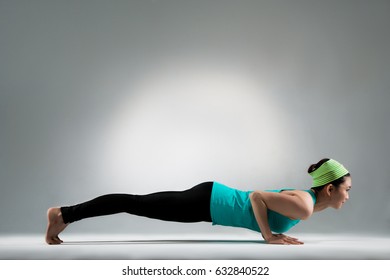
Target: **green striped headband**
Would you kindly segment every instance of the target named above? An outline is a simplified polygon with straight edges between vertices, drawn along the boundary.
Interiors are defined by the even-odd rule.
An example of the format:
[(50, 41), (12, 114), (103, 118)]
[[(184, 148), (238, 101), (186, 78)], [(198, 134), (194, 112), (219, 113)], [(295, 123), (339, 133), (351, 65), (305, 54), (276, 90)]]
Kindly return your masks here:
[(324, 163), (317, 169), (310, 173), (308, 173), (312, 176), (313, 180), (313, 187), (317, 187), (325, 185), (334, 181), (348, 174), (349, 173), (348, 171), (343, 165), (336, 161), (332, 159), (330, 159)]

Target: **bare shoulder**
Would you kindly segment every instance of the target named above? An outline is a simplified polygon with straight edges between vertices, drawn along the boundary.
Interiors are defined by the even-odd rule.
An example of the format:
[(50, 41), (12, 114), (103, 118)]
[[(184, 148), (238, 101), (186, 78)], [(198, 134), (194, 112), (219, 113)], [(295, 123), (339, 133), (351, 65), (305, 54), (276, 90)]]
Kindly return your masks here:
[(310, 212), (312, 213), (314, 209), (314, 206), (312, 197), (307, 191), (299, 190), (288, 190), (280, 192), (285, 194), (293, 196), (297, 198), (302, 201), (303, 206)]
[(310, 194), (306, 191), (300, 190), (284, 190), (280, 193), (293, 196), (296, 196), (305, 200), (309, 200), (307, 201), (312, 202), (312, 198)]

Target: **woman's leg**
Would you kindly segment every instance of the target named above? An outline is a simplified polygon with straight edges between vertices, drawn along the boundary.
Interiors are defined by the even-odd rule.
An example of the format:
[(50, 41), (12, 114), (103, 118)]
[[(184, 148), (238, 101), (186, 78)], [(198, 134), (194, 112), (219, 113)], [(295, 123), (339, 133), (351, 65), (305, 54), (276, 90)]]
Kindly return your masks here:
[(168, 191), (160, 192), (144, 195), (122, 194), (110, 194), (101, 196), (94, 199), (77, 205), (58, 208), (49, 208), (48, 215), (49, 222), (46, 237), (47, 244), (57, 244), (63, 242), (58, 238), (58, 234), (70, 223), (87, 218), (124, 212), (131, 214), (168, 221), (185, 222), (200, 222), (202, 221), (211, 222), (210, 209), (210, 199), (213, 182), (206, 182), (184, 191)]

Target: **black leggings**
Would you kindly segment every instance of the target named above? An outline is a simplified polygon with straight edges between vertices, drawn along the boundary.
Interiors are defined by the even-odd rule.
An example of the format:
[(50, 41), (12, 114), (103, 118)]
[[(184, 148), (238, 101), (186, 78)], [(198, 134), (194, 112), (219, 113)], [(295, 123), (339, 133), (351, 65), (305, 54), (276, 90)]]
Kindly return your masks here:
[(186, 223), (203, 221), (207, 222), (211, 222), (210, 209), (210, 201), (213, 182), (206, 182), (195, 186), (190, 189), (183, 191), (164, 191), (145, 195), (123, 194), (110, 194), (104, 195), (83, 203), (72, 206), (61, 207), (62, 216), (65, 223), (69, 223), (87, 218), (105, 215), (109, 215), (124, 212), (140, 216), (168, 221), (182, 222)]

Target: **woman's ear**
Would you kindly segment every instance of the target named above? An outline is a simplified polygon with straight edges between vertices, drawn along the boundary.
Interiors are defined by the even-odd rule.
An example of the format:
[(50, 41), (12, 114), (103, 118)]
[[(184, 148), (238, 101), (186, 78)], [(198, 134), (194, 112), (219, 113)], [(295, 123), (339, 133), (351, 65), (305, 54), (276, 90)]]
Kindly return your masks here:
[(328, 184), (325, 186), (326, 194), (329, 196), (332, 194), (330, 193), (334, 191), (334, 186), (331, 184)]

